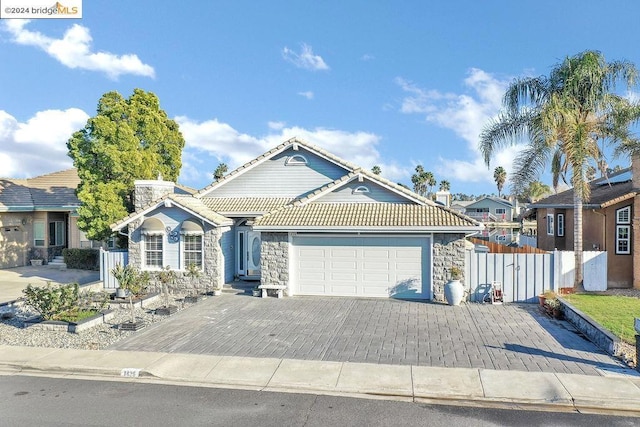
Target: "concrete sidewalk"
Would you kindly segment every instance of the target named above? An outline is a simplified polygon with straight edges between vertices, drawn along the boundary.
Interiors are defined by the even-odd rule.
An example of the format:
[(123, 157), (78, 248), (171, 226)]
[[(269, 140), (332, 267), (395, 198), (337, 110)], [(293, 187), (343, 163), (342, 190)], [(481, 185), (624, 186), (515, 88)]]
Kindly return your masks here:
[(148, 352), (106, 351), (0, 346), (0, 374), (34, 374), (167, 383), (195, 386), (250, 389), (266, 391), (309, 393), (413, 401), (417, 402), (547, 410), (552, 411), (577, 411), (587, 413), (605, 413), (640, 417), (640, 376), (624, 375), (601, 377), (573, 374), (495, 370), (471, 368), (447, 368), (422, 366), (259, 358)]

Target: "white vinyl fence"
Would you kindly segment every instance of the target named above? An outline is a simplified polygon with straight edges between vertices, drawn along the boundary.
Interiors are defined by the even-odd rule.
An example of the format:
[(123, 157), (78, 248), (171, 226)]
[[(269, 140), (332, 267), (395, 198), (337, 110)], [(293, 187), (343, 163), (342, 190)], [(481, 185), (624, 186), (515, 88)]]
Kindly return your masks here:
[[(572, 287), (575, 276), (574, 261), (574, 253), (570, 251), (557, 251), (546, 254), (515, 254), (475, 253), (468, 250), (466, 257), (465, 284), (470, 290), (470, 297), (472, 301), (481, 302), (490, 289), (493, 282), (501, 282), (505, 302), (537, 302), (537, 295), (547, 290), (557, 291), (561, 288)], [(606, 252), (584, 252), (583, 265), (584, 285), (586, 290), (605, 290), (607, 285), (607, 257)]]
[(117, 264), (128, 265), (128, 251), (125, 250), (121, 251), (106, 251), (102, 249), (100, 251), (100, 280), (103, 281), (103, 285), (104, 289), (116, 289), (119, 285), (118, 281), (111, 275), (111, 271)]

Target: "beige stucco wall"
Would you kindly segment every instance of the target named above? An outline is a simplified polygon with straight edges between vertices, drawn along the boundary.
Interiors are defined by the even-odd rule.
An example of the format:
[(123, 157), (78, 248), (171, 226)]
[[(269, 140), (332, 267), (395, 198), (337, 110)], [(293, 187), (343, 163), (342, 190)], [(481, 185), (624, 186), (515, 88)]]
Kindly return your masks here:
[(26, 265), (28, 262), (28, 252), (29, 242), (32, 242), (33, 237), (32, 232), (32, 213), (0, 213), (0, 268), (8, 268)]

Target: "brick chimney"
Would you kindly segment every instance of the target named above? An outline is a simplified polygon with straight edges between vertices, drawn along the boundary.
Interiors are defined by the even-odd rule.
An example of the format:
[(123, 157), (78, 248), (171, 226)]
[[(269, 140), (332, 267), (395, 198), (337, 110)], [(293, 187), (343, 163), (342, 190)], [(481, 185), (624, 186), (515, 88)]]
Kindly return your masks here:
[(157, 180), (137, 180), (134, 182), (135, 188), (134, 196), (135, 200), (135, 210), (137, 210), (168, 194), (173, 193), (175, 188), (175, 183), (168, 181), (164, 181), (160, 175)]

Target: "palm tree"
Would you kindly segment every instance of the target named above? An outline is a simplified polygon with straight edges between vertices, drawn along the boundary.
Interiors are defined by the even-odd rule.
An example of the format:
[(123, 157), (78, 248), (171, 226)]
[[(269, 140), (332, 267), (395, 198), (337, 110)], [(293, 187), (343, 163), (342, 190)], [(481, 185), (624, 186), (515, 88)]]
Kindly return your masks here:
[(529, 187), (525, 190), (524, 194), (532, 204), (539, 200), (552, 192), (549, 186), (539, 181), (534, 181), (529, 184)]
[(503, 188), (506, 181), (507, 174), (506, 170), (503, 167), (499, 166), (495, 168), (493, 176), (497, 186), (498, 192), (498, 197), (501, 197), (501, 192)]
[(378, 175), (382, 174), (381, 173), (381, 169), (380, 166), (376, 165), (374, 165), (371, 170), (373, 174)]
[(426, 196), (426, 178), (424, 169), (422, 165), (418, 165), (415, 169), (415, 173), (412, 175), (411, 180), (413, 184), (413, 191), (422, 196)]
[(566, 183), (566, 176), (570, 171), (574, 197), (574, 247), (576, 271), (574, 287), (582, 290), (583, 228), (582, 222), (583, 200), (589, 199), (589, 187), (585, 178), (587, 167), (590, 161), (597, 162), (604, 157), (597, 142), (620, 142), (624, 145), (635, 139), (630, 136), (629, 127), (631, 121), (637, 118), (637, 107), (624, 98), (613, 93), (616, 83), (622, 80), (628, 88), (635, 85), (637, 70), (633, 64), (623, 61), (606, 62), (603, 55), (596, 51), (586, 51), (566, 59), (554, 67), (549, 76), (529, 77), (516, 80), (508, 88), (503, 99), (504, 109), (498, 117), (487, 125), (481, 134), (480, 150), (488, 166), (494, 151), (504, 146), (520, 142), (522, 137), (529, 137), (528, 146), (516, 157), (512, 181), (518, 195), (523, 186), (536, 179), (550, 161), (554, 188), (561, 177)]
[(442, 191), (450, 191), (450, 182), (446, 180), (442, 180), (440, 183), (439, 190)]
[(224, 176), (228, 171), (228, 166), (224, 163), (220, 163), (215, 170), (213, 174), (214, 180), (218, 180)]

